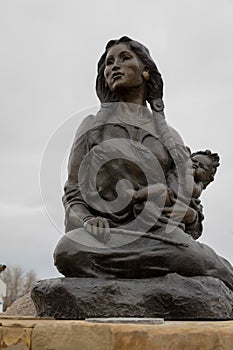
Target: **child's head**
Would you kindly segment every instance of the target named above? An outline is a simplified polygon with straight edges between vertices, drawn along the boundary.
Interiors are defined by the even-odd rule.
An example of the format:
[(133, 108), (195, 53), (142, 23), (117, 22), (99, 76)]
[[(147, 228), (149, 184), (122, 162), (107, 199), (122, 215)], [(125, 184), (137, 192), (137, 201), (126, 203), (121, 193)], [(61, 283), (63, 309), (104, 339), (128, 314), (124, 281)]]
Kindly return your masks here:
[(205, 189), (207, 185), (214, 180), (214, 176), (217, 170), (217, 168), (220, 164), (219, 161), (219, 157), (217, 153), (213, 153), (209, 150), (205, 150), (207, 151), (200, 151), (193, 153), (192, 153), (191, 157), (195, 171), (194, 172), (194, 177), (195, 181), (202, 181)]

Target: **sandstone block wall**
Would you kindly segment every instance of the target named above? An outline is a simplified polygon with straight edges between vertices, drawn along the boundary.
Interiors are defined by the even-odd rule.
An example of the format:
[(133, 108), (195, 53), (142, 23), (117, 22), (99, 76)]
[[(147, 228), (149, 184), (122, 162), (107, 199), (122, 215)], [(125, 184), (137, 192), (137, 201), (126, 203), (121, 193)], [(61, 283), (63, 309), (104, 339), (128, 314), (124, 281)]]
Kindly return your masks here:
[(24, 317), (16, 318), (0, 318), (0, 348), (12, 350), (119, 350), (206, 350), (211, 350), (215, 349), (228, 350), (233, 350), (233, 321), (203, 322), (168, 321), (163, 324), (148, 325), (138, 324), (108, 324), (93, 323), (82, 321), (65, 321), (36, 319)]

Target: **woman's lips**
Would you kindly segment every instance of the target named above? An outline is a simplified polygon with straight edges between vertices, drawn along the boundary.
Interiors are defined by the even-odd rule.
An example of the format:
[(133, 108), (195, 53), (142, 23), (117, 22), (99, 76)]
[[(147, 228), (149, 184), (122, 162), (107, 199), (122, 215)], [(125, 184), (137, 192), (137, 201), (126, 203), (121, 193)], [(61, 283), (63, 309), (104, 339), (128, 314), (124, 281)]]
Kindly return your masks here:
[(111, 80), (112, 79), (114, 81), (120, 78), (125, 74), (118, 72), (117, 73), (113, 73), (112, 76)]

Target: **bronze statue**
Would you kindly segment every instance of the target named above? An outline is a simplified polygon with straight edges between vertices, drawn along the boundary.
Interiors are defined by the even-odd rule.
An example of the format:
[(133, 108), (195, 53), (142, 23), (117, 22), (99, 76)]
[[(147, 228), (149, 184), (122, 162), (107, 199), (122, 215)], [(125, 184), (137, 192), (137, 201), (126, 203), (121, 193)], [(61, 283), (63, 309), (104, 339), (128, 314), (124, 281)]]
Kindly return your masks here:
[(200, 151), (192, 154), (184, 144), (179, 134), (172, 128), (167, 125), (164, 114), (163, 93), (163, 80), (147, 48), (140, 43), (127, 37), (116, 40), (112, 40), (107, 44), (106, 49), (99, 61), (96, 89), (101, 104), (100, 109), (96, 116), (89, 116), (85, 119), (77, 132), (70, 155), (67, 181), (63, 201), (66, 213), (66, 233), (59, 242), (54, 253), (55, 264), (60, 272), (68, 277), (136, 278), (149, 278), (166, 275), (174, 272), (183, 276), (210, 276), (220, 279), (233, 291), (233, 269), (230, 263), (218, 255), (208, 246), (195, 240), (202, 234), (202, 206), (199, 198), (203, 189), (212, 181), (219, 163), (218, 155), (209, 151)]

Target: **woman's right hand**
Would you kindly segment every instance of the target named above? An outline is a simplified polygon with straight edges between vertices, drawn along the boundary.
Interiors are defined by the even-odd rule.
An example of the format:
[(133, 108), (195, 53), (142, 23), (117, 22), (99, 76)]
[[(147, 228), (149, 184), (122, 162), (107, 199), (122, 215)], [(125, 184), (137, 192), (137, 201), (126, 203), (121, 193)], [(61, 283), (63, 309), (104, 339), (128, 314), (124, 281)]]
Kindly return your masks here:
[(104, 243), (106, 243), (109, 241), (110, 237), (110, 230), (109, 223), (107, 219), (102, 217), (93, 217), (85, 222), (83, 225), (86, 230), (98, 240)]
[(171, 207), (165, 207), (163, 210), (163, 214), (167, 217), (175, 221), (182, 222), (188, 225), (193, 224), (197, 218), (197, 212), (185, 203), (181, 202), (183, 201), (176, 200), (173, 206)]

